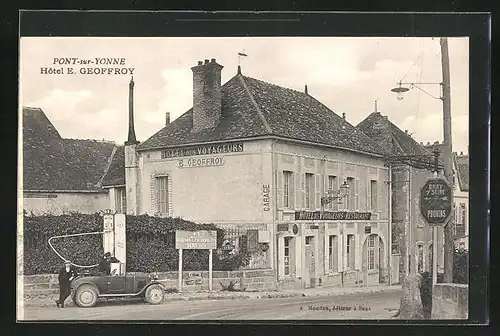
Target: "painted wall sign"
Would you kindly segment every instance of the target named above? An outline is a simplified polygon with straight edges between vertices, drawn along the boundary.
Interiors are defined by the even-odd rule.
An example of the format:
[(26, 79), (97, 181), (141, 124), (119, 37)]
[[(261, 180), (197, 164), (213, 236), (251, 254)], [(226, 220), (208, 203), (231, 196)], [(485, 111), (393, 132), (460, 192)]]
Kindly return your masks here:
[(319, 226), (317, 225), (310, 225), (310, 227), (308, 228), (313, 229), (319, 229)]
[(371, 216), (371, 212), (354, 212), (340, 211), (336, 212), (324, 211), (325, 212), (317, 211), (295, 211), (295, 220), (370, 220)]
[(270, 211), (270, 186), (265, 184), (262, 186), (263, 198), (263, 210), (266, 211)]
[(162, 151), (161, 158), (170, 158), (190, 156), (200, 155), (219, 154), (224, 153), (243, 152), (244, 150), (243, 143), (226, 143), (222, 144), (206, 145), (197, 146), (193, 146), (181, 148), (167, 149)]
[(176, 249), (216, 249), (217, 243), (217, 231), (185, 231), (177, 230), (175, 236), (176, 245)]
[(281, 232), (284, 231), (289, 231), (289, 224), (277, 224), (277, 231)]
[(224, 158), (222, 157), (211, 157), (207, 158), (199, 158), (181, 159), (179, 160), (178, 165), (179, 168), (192, 168), (203, 167), (220, 166), (224, 165)]

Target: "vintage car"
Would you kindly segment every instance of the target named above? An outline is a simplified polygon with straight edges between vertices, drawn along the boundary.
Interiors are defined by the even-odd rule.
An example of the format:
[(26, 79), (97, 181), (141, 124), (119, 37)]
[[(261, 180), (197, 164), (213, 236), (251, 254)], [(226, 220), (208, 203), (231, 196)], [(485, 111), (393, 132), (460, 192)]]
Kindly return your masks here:
[(76, 305), (83, 307), (94, 307), (99, 298), (136, 297), (142, 297), (147, 303), (154, 304), (160, 304), (163, 300), (166, 289), (164, 285), (159, 282), (157, 276), (144, 273), (130, 273), (123, 276), (117, 275), (111, 275), (107, 276), (99, 275), (81, 274), (71, 281), (71, 286), (72, 298)]

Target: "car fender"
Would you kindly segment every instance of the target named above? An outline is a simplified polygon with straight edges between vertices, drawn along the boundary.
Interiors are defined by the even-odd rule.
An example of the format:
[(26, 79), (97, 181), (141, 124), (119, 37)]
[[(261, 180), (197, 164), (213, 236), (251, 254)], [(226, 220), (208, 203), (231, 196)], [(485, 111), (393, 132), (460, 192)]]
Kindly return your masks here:
[(146, 290), (150, 286), (155, 284), (160, 286), (165, 292), (167, 289), (165, 285), (157, 281), (153, 281), (144, 286), (143, 289), (137, 294), (139, 295), (143, 294)]

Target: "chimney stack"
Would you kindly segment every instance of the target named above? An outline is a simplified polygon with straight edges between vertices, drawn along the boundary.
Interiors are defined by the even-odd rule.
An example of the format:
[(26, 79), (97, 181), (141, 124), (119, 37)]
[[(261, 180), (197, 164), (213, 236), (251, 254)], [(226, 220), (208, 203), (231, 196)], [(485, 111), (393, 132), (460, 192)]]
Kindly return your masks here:
[(408, 134), (408, 130), (405, 129), (405, 134)]
[(308, 94), (308, 87), (306, 83), (304, 91), (307, 96)]
[(462, 156), (464, 155), (462, 150), (460, 153), (461, 157)]
[(193, 72), (193, 132), (198, 132), (213, 129), (219, 124), (221, 117), (221, 101), (222, 97), (221, 82), (221, 71), (224, 66), (218, 65), (213, 57), (211, 60), (205, 59), (204, 62), (198, 60), (198, 65), (191, 68)]
[(165, 125), (166, 126), (170, 124), (170, 113), (168, 112), (166, 112), (166, 116)]
[(134, 84), (133, 77), (132, 75), (129, 85), (129, 122), (128, 137), (126, 142), (124, 143), (127, 145), (133, 145), (139, 143), (136, 139), (134, 123), (134, 110), (133, 112), (134, 104)]
[(342, 113), (342, 117), (345, 121), (346, 119), (346, 113)]

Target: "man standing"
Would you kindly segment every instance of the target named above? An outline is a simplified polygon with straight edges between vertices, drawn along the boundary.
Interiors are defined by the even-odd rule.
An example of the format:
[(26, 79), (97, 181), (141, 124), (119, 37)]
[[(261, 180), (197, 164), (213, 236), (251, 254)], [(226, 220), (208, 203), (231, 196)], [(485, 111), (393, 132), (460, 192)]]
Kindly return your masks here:
[(59, 291), (60, 295), (58, 300), (56, 300), (56, 304), (58, 308), (60, 307), (64, 308), (64, 302), (71, 292), (70, 287), (70, 283), (77, 275), (76, 269), (74, 268), (69, 260), (66, 260), (63, 267), (60, 269), (58, 277), (59, 285)]

